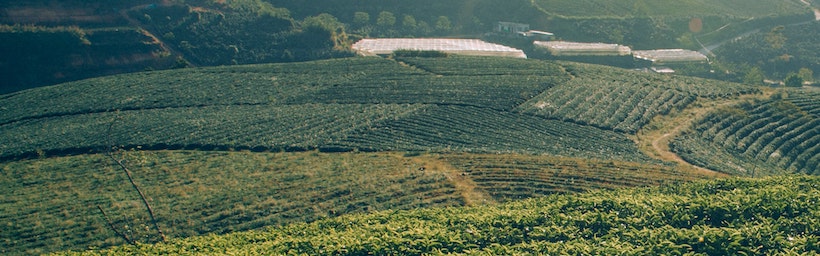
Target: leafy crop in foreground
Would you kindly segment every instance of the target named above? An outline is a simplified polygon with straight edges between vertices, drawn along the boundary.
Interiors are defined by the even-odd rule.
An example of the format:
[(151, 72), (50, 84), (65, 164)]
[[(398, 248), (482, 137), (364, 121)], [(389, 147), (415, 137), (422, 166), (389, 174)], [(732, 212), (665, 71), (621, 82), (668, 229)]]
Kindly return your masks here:
[(105, 251), (63, 253), (70, 255), (129, 254), (275, 254), (340, 255), (439, 254), (452, 253), (505, 255), (516, 254), (639, 254), (756, 255), (820, 253), (820, 185), (820, 178), (805, 176), (780, 176), (761, 179), (727, 179), (657, 188), (591, 192), (577, 195), (564, 195), (526, 200), (495, 206), (424, 209), (408, 211), (387, 211), (366, 215), (351, 215), (304, 224), (296, 224), (259, 231), (243, 232), (219, 236), (212, 235), (178, 240), (165, 244), (124, 246)]

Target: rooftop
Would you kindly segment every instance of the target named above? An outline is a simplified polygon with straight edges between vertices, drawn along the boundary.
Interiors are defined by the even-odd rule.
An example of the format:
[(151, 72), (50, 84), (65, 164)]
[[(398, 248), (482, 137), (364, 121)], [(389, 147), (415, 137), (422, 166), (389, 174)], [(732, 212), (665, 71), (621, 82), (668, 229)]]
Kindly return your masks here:
[(490, 43), (477, 39), (455, 39), (433, 38), (382, 38), (378, 39), (363, 39), (355, 43), (352, 48), (361, 55), (369, 56), (391, 54), (397, 50), (439, 51), (453, 54), (481, 56), (496, 56), (526, 58), (526, 54), (522, 50), (497, 44)]
[(632, 51), (629, 47), (616, 44), (596, 43), (584, 43), (560, 41), (537, 41), (533, 44), (537, 47), (543, 48), (549, 51), (552, 55), (559, 56), (625, 56), (630, 55)]
[(660, 50), (633, 51), (635, 58), (642, 59), (650, 61), (659, 63), (680, 62), (701, 62), (708, 61), (708, 57), (698, 52), (689, 50), (679, 49), (664, 49)]

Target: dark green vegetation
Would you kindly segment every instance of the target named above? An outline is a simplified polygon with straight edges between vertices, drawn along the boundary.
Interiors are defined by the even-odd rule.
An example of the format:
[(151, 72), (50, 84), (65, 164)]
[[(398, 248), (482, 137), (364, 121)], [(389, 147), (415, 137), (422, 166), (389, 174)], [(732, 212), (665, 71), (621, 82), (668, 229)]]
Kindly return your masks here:
[(562, 195), (526, 200), (495, 206), (423, 209), (408, 211), (383, 211), (366, 215), (351, 215), (330, 219), (218, 236), (213, 235), (176, 240), (163, 244), (116, 247), (110, 250), (67, 254), (76, 255), (135, 254), (182, 254), (201, 255), (224, 254), (262, 254), (348, 255), (431, 254), (457, 253), (499, 255), (529, 254), (606, 255), (651, 255), (674, 254), (717, 255), (791, 255), (820, 253), (820, 210), (818, 206), (820, 177), (794, 176), (752, 180), (738, 178), (643, 189), (601, 191), (572, 195)]
[(767, 175), (774, 170), (784, 169), (793, 172), (812, 174), (820, 174), (820, 118), (820, 93), (807, 91), (787, 91), (787, 96), (778, 93), (770, 99), (758, 102), (747, 102), (734, 106), (726, 107), (712, 112), (695, 124), (690, 131), (675, 139), (672, 145), (675, 151), (690, 162), (726, 173), (742, 175)]
[[(756, 88), (738, 84), (724, 83), (696, 78), (663, 76), (622, 70), (590, 65), (574, 64), (567, 64), (576, 78), (568, 82), (555, 87), (535, 97), (517, 109), (522, 112), (549, 118), (553, 118), (630, 134), (634, 134), (656, 116), (667, 114), (671, 111), (682, 109), (690, 104), (698, 97), (715, 99), (759, 92)], [(628, 75), (619, 75), (624, 72), (628, 72)]]
[(759, 32), (720, 48), (714, 53), (719, 57), (719, 61), (731, 65), (735, 65), (739, 81), (745, 78), (751, 83), (762, 83), (762, 78), (754, 79), (749, 73), (755, 72), (755, 67), (766, 78), (777, 80), (783, 80), (790, 74), (798, 74), (806, 72), (801, 78), (806, 81), (818, 81), (816, 77), (820, 76), (820, 55), (816, 54), (820, 51), (820, 43), (816, 38), (820, 37), (820, 22), (813, 22), (805, 24), (773, 28)]
[[(104, 153), (114, 145), (131, 150), (123, 156), (158, 212), (159, 223), (172, 238), (254, 229), (264, 226), (306, 221), (371, 210), (474, 205), (579, 191), (664, 184), (703, 178), (707, 174), (684, 172), (672, 164), (649, 158), (618, 126), (588, 125), (598, 120), (549, 115), (528, 109), (545, 99), (556, 106), (570, 105), (575, 109), (590, 108), (640, 129), (649, 118), (689, 105), (692, 98), (719, 99), (758, 92), (751, 87), (692, 78), (663, 76), (601, 66), (509, 58), (451, 56), (442, 58), (397, 57), (393, 59), (362, 57), (297, 63), (198, 68), (150, 72), (95, 78), (0, 96), (0, 151), (4, 160), (2, 185), (11, 189), (3, 204), (5, 222), (11, 224), (0, 240), (7, 253), (46, 252), (116, 245), (124, 242), (111, 232), (96, 206), (107, 210), (116, 228), (129, 231), (136, 241), (153, 243), (157, 239), (147, 227), (146, 217), (123, 175), (106, 156), (86, 153)], [(554, 96), (570, 88), (577, 88), (568, 96), (587, 95), (588, 101)], [(604, 107), (612, 100), (631, 103), (622, 108)], [(182, 149), (220, 152), (168, 151), (145, 151)], [(666, 101), (679, 98), (666, 108)]]
[[(673, 171), (672, 167), (613, 161), (600, 161), (527, 155), (421, 154), (414, 156), (403, 156), (399, 153), (324, 153), (312, 152), (290, 153), (216, 152), (186, 151), (130, 151), (118, 155), (126, 160), (138, 182), (148, 196), (159, 218), (159, 224), (168, 236), (178, 238), (209, 234), (220, 234), (336, 217), (342, 215), (382, 210), (475, 205), (593, 189), (654, 185), (694, 179), (699, 176)], [(156, 242), (157, 238), (148, 226), (148, 217), (122, 172), (105, 155), (84, 155), (0, 163), (0, 182), (5, 192), (0, 219), (5, 224), (0, 241), (3, 254), (42, 253), (71, 249), (104, 248), (124, 243), (111, 230), (97, 207), (102, 207), (118, 229), (137, 241), (144, 243)]]
[[(141, 73), (92, 79), (6, 95), (0, 105), (0, 129), (6, 136), (0, 137), (0, 156), (7, 159), (41, 154), (56, 155), (104, 151), (112, 144), (151, 149), (249, 149), (257, 151), (300, 151), (317, 149), (330, 151), (449, 150), (485, 153), (534, 153), (577, 157), (642, 161), (648, 160), (622, 132), (633, 133), (655, 116), (688, 105), (694, 97), (724, 97), (754, 92), (753, 88), (735, 84), (708, 86), (706, 80), (668, 77), (591, 65), (559, 64), (535, 60), (476, 57), (402, 58), (400, 62), (379, 58), (353, 58), (291, 64), (272, 64)], [(567, 111), (545, 112), (542, 104)], [(594, 72), (600, 79), (587, 79)]]
[(535, 3), (554, 15), (564, 17), (642, 17), (646, 16), (659, 17), (690, 17), (694, 14), (705, 16), (719, 16), (726, 15), (743, 18), (802, 13), (806, 11), (806, 6), (798, 0), (781, 1), (776, 3), (766, 0), (735, 0), (713, 1), (692, 0), (672, 1), (658, 1), (636, 0), (614, 1), (582, 0), (578, 1), (544, 0), (534, 0)]
[(121, 73), (141, 71), (148, 67), (159, 69), (166, 69), (176, 65), (174, 58), (164, 52), (158, 42), (135, 29), (126, 27), (99, 29), (82, 29), (75, 27), (12, 26), (0, 25), (0, 78), (3, 78), (3, 84), (0, 88), (0, 94), (62, 82)]
[[(361, 37), (478, 37), (492, 31), (497, 21), (529, 23), (533, 29), (555, 32), (561, 40), (619, 43), (631, 46), (636, 49), (683, 48), (695, 49), (729, 40), (751, 31), (807, 21), (813, 18), (811, 10), (799, 1), (756, 0), (751, 3), (732, 0), (710, 1), (560, 1), (492, 0), (422, 1), (374, 0), (357, 1), (339, 0), (311, 1), (269, 0), (170, 0), (166, 1), (61, 1), (59, 5), (52, 1), (2, 1), (0, 5), (7, 12), (0, 12), (0, 22), (7, 25), (22, 24), (41, 26), (34, 34), (21, 35), (0, 31), (1, 41), (15, 47), (1, 47), (0, 67), (5, 67), (3, 93), (34, 87), (108, 74), (192, 66), (206, 66), (301, 61), (350, 56), (349, 46)], [(101, 33), (101, 37), (78, 47), (75, 39), (60, 41), (61, 36), (48, 31), (70, 27), (88, 35), (95, 31), (123, 31), (123, 33)], [(38, 52), (38, 47), (61, 42), (56, 46)], [(728, 71), (746, 73), (746, 69), (726, 67)], [(719, 78), (706, 70), (697, 74)], [(518, 47), (528, 51), (531, 45), (527, 42)], [(696, 31), (690, 26), (696, 21), (698, 25)], [(755, 55), (744, 52), (741, 56)]]

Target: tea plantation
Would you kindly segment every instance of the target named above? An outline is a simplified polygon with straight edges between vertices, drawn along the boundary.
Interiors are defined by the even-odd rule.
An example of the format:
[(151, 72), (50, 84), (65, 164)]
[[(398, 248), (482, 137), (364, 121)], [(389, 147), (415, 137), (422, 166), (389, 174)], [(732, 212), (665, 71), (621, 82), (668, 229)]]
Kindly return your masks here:
[[(604, 253), (627, 248), (632, 252), (674, 249), (680, 252), (743, 252), (764, 254), (817, 247), (814, 221), (796, 226), (817, 211), (814, 206), (774, 200), (791, 196), (809, 200), (813, 178), (799, 176), (765, 180), (725, 180), (677, 187), (681, 183), (714, 178), (715, 173), (699, 171), (649, 156), (638, 148), (635, 134), (644, 129), (662, 127), (658, 117), (716, 101), (729, 102), (700, 118), (673, 141), (673, 149), (687, 161), (722, 173), (748, 175), (719, 160), (726, 159), (733, 163), (776, 152), (783, 157), (762, 161), (745, 161), (738, 166), (756, 165), (756, 174), (817, 173), (816, 95), (797, 90), (762, 100), (768, 89), (687, 77), (660, 75), (586, 64), (523, 59), (451, 56), (440, 58), (397, 57), (393, 58), (360, 57), (296, 63), (213, 67), (137, 73), (97, 78), (0, 95), (0, 182), (2, 186), (0, 249), (1, 254), (36, 254), (70, 250), (97, 250), (134, 242), (137, 246), (113, 248), (113, 253), (296, 254), (423, 253)], [(140, 200), (114, 159), (127, 166), (157, 212), (157, 223), (169, 237), (183, 239), (150, 246), (158, 240)], [(732, 195), (755, 201), (763, 197), (776, 209), (736, 208)], [(720, 202), (696, 194), (728, 184), (740, 190), (726, 190)], [(791, 191), (765, 190), (788, 182), (807, 188), (787, 195), (767, 195)], [(767, 231), (758, 236), (734, 236), (753, 229)], [(740, 96), (760, 99), (735, 106)], [(782, 218), (772, 217), (784, 207), (792, 210)], [(648, 190), (619, 190), (647, 186), (658, 187)], [(752, 225), (750, 219), (773, 221)], [(659, 225), (640, 220), (655, 219)]]

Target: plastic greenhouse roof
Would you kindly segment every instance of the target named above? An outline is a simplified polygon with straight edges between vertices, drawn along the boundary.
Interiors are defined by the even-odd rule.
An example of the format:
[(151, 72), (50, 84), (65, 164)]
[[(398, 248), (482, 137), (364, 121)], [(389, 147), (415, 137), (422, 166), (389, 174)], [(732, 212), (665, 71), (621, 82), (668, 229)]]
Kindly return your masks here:
[(490, 43), (477, 39), (453, 39), (431, 38), (383, 38), (381, 39), (362, 39), (353, 45), (353, 49), (362, 55), (371, 55), (390, 54), (397, 50), (410, 50), (439, 51), (453, 54), (485, 56), (496, 56), (526, 58), (526, 54), (522, 50), (497, 44)]
[(616, 44), (568, 42), (564, 41), (537, 41), (533, 44), (538, 47), (545, 48), (552, 54), (558, 56), (623, 56), (630, 55), (632, 51), (629, 47)]
[(635, 58), (647, 60), (654, 62), (683, 62), (704, 61), (708, 61), (708, 57), (698, 52), (689, 50), (679, 49), (664, 49), (660, 50), (633, 51)]

